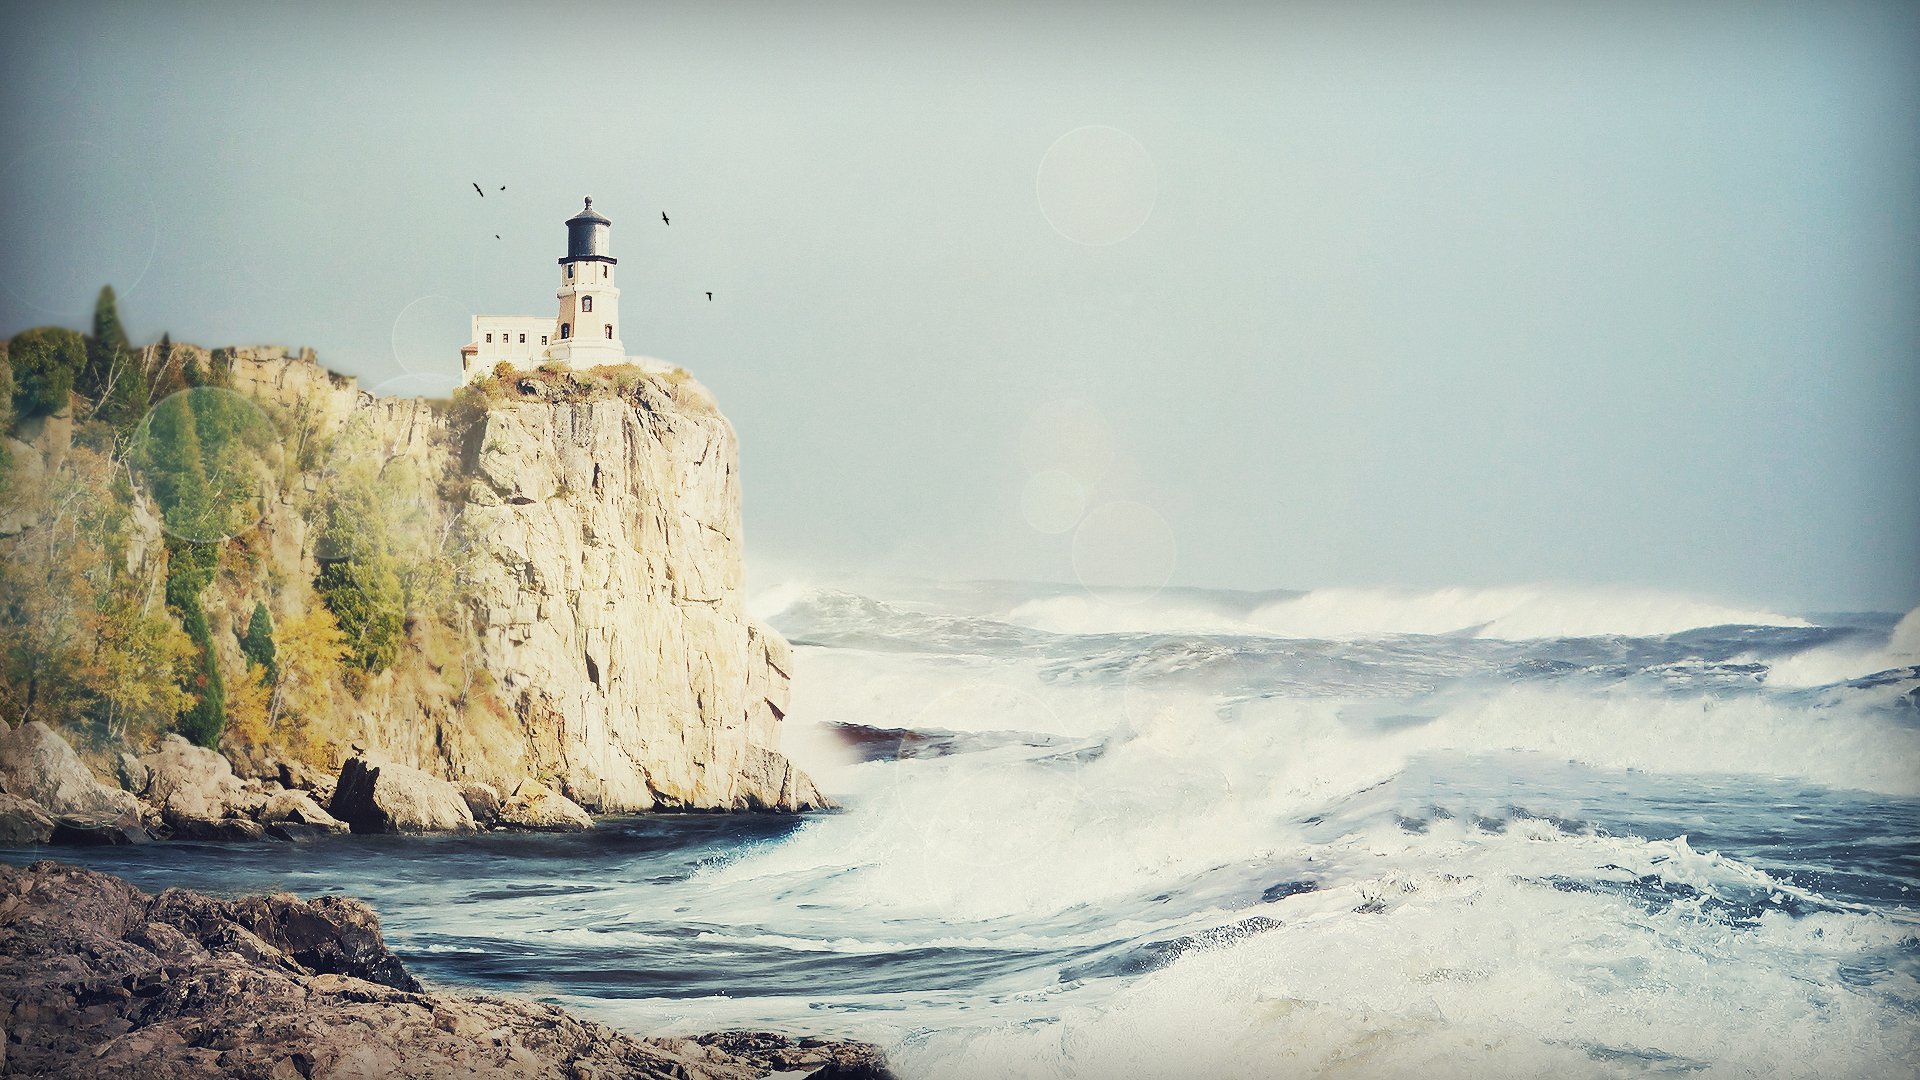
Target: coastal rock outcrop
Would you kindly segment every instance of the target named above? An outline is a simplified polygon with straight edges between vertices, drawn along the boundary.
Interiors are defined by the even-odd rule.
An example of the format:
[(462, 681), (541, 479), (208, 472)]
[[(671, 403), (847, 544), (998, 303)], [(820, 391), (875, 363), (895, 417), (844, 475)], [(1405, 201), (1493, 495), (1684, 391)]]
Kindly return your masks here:
[(498, 818), (501, 823), (518, 828), (543, 831), (578, 831), (593, 827), (592, 818), (577, 804), (537, 781), (525, 780), (499, 807)]
[(101, 1080), (144, 1076), (356, 1080), (383, 1078), (511, 1077), (754, 1080), (775, 1072), (816, 1080), (891, 1080), (883, 1058), (871, 1045), (740, 1031), (690, 1038), (639, 1039), (531, 1001), (425, 991), (385, 946), (372, 910), (357, 900), (328, 896), (305, 902), (286, 894), (225, 901), (174, 888), (150, 897), (121, 879), (48, 861), (22, 868), (0, 865), (0, 1018), (5, 1018), (4, 1068), (15, 1074)]
[(477, 826), (457, 786), (417, 769), (380, 758), (356, 755), (343, 764), (328, 810), (331, 816), (347, 824), (354, 833), (377, 833), (474, 832)]
[(52, 816), (98, 821), (139, 820), (140, 803), (131, 793), (108, 786), (97, 780), (66, 741), (45, 724), (34, 720), (0, 735), (0, 790), (32, 801)]
[(688, 378), (636, 371), (616, 390), (574, 394), (530, 378), (503, 389), (470, 436), (469, 486), (462, 530), (475, 556), (466, 572), (484, 665), (528, 735), (526, 774), (555, 776), (568, 798), (600, 812), (693, 808), (799, 811), (828, 803), (779, 753), (777, 724), (787, 705), (790, 662), (786, 642), (747, 616), (743, 581), (737, 439), (705, 390)]
[[(515, 372), (468, 390), (454, 403), (377, 396), (285, 349), (242, 349), (229, 352), (230, 385), (290, 424), (311, 426), (309, 445), (344, 447), (385, 474), (433, 477), (418, 518), (457, 567), (450, 587), (461, 613), (436, 631), (420, 628), (390, 668), (334, 693), (333, 712), (350, 719), (328, 733), (340, 749), (353, 740), (438, 778), (511, 790), (523, 777), (538, 777), (585, 810), (603, 813), (672, 809), (799, 811), (830, 804), (780, 753), (779, 723), (787, 706), (792, 656), (784, 639), (750, 619), (745, 604), (737, 437), (708, 391), (684, 372), (656, 363), (578, 371)], [(264, 556), (253, 578), (223, 577), (208, 605), (221, 649), (232, 649), (262, 592), (281, 587), (273, 618), (292, 618), (320, 601), (311, 590), (321, 551), (309, 506), (324, 480), (315, 475), (268, 504), (254, 545)]]
[(0, 793), (0, 847), (18, 847), (46, 843), (52, 838), (57, 826), (55, 819), (36, 803), (15, 795)]

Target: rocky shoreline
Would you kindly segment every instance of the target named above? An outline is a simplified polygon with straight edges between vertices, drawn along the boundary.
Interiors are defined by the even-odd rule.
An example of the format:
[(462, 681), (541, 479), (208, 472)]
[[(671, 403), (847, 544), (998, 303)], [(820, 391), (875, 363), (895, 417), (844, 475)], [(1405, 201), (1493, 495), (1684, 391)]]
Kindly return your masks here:
[(150, 897), (117, 877), (44, 860), (26, 867), (0, 866), (0, 1071), (9, 1075), (84, 1078), (196, 1077), (256, 1080), (345, 1080), (513, 1077), (583, 1080), (749, 1080), (774, 1075), (815, 1080), (891, 1080), (880, 1051), (868, 1044), (743, 1031), (677, 1038), (636, 1038), (538, 1002), (424, 989), (385, 946), (374, 911), (359, 900), (328, 895), (305, 902), (289, 894), (222, 900), (177, 888)]
[(331, 779), (295, 763), (277, 763), (277, 779), (240, 778), (226, 756), (168, 734), (153, 752), (117, 756), (117, 787), (101, 782), (57, 731), (33, 721), (10, 730), (0, 723), (0, 846), (125, 844), (157, 839), (302, 841), (330, 834), (468, 832), (494, 828), (563, 831), (592, 829), (593, 817), (566, 796), (534, 778), (525, 778), (507, 794), (480, 782), (451, 783), (359, 746)]

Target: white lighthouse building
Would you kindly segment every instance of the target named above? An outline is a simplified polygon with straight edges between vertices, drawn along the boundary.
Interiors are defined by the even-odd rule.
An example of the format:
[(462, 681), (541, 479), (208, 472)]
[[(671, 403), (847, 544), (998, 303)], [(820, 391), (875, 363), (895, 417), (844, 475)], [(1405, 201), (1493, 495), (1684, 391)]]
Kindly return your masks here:
[(473, 318), (471, 342), (462, 348), (463, 383), (491, 373), (501, 361), (521, 369), (549, 363), (581, 368), (629, 362), (620, 336), (619, 291), (615, 282), (616, 260), (610, 255), (610, 221), (594, 210), (589, 196), (582, 211), (566, 221), (568, 239), (566, 255), (559, 260), (558, 313), (552, 317), (478, 315)]

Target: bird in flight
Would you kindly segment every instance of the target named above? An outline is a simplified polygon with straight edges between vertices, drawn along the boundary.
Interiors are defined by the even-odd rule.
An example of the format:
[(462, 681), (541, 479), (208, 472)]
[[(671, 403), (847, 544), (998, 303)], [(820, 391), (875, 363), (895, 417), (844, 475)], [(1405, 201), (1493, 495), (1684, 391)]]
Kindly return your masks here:
[(661, 215), (664, 224), (670, 225), (670, 221), (667, 214), (663, 211)]
[(478, 194), (483, 198), (485, 193), (475, 181), (472, 185)]
[(711, 301), (713, 297), (712, 291), (706, 291), (707, 300)]
[(498, 239), (496, 240), (501, 239), (500, 234), (495, 234), (495, 238)]
[(503, 192), (506, 190), (506, 186), (502, 185), (499, 189), (499, 191)]

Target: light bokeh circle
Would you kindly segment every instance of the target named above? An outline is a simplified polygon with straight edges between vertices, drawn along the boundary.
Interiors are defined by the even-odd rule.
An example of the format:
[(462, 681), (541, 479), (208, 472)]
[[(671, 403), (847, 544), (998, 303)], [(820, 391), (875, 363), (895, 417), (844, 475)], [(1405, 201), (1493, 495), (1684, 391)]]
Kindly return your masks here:
[(154, 261), (159, 240), (158, 215), (152, 195), (137, 180), (139, 170), (121, 156), (96, 143), (75, 140), (40, 144), (13, 158), (0, 172), (0, 190), (10, 193), (8, 210), (0, 215), (0, 287), (29, 307), (67, 319), (81, 311), (89, 311), (102, 285), (112, 285), (121, 301), (138, 287)]
[(390, 334), (394, 360), (404, 372), (431, 374), (458, 367), (460, 363), (460, 348), (469, 342), (475, 313), (466, 304), (445, 295), (430, 294), (417, 297), (407, 303), (396, 315)]
[(1022, 461), (1033, 471), (1059, 470), (1077, 480), (1083, 489), (1091, 489), (1110, 471), (1117, 455), (1115, 436), (1105, 416), (1097, 406), (1083, 400), (1064, 399), (1041, 403), (1031, 411), (1022, 429), (1020, 447)]
[(136, 483), (153, 504), (163, 530), (175, 538), (196, 543), (214, 543), (252, 530), (264, 516), (266, 496), (273, 482), (273, 464), (283, 452), (279, 430), (253, 399), (228, 389), (204, 385), (175, 392), (150, 407), (130, 441), (128, 460)]
[(1021, 498), (1022, 512), (1028, 524), (1038, 532), (1053, 535), (1069, 532), (1079, 523), (1086, 509), (1087, 495), (1084, 486), (1072, 475), (1060, 469), (1048, 469), (1032, 474), (1024, 485)]
[(1043, 156), (1036, 174), (1036, 195), (1042, 213), (1055, 231), (1065, 238), (1087, 246), (1110, 246), (1132, 237), (1149, 219), (1158, 197), (1158, 173), (1151, 155), (1137, 139), (1119, 128), (1091, 124), (1067, 132), (1056, 139)]
[(1122, 500), (1105, 503), (1089, 511), (1075, 528), (1072, 546), (1072, 561), (1077, 581), (1095, 595), (1112, 603), (1138, 603), (1168, 585), (1178, 562), (1178, 546), (1172, 528), (1156, 510), (1140, 502)]

